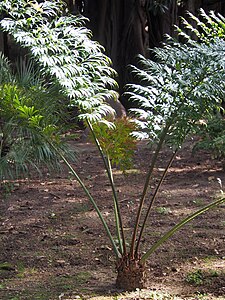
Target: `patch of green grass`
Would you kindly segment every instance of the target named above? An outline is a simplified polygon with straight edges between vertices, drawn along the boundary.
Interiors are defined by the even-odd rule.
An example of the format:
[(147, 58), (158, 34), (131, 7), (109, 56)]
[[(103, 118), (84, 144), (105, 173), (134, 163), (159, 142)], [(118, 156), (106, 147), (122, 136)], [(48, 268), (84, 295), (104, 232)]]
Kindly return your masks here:
[(79, 272), (75, 277), (76, 281), (78, 284), (82, 284), (88, 282), (88, 281), (91, 277), (91, 276), (90, 272), (82, 271), (83, 272)]
[(199, 198), (196, 199), (192, 201), (195, 206), (200, 207), (204, 206), (205, 205), (205, 201), (203, 199)]
[(219, 277), (219, 272), (216, 270), (209, 270), (209, 273), (210, 277)]
[(90, 205), (87, 203), (79, 203), (75, 205), (73, 209), (73, 212), (76, 213), (88, 212), (90, 209)]
[(170, 208), (162, 207), (157, 207), (156, 210), (157, 213), (165, 215), (172, 213), (171, 212)]
[(142, 174), (142, 171), (138, 169), (134, 168), (129, 169), (125, 170), (125, 172), (121, 170), (115, 170), (113, 171), (114, 175), (122, 175), (135, 174), (137, 175)]
[(70, 233), (64, 233), (61, 237), (61, 238), (66, 240), (75, 239), (77, 238), (77, 235)]
[(197, 298), (194, 299), (199, 300), (204, 300), (205, 298), (205, 297), (209, 296), (205, 293), (197, 291), (195, 294)]
[(15, 269), (13, 265), (7, 262), (3, 262), (1, 263), (0, 261), (0, 271), (11, 271)]
[(25, 267), (23, 263), (21, 262), (20, 261), (17, 265), (17, 277), (19, 278), (23, 278), (31, 276), (36, 273), (37, 273), (37, 270), (35, 268)]
[[(41, 280), (35, 281), (29, 286), (24, 286), (18, 287), (17, 291), (13, 290), (5, 290), (4, 297), (1, 297), (1, 287), (0, 290), (0, 300), (16, 300), (29, 299), (42, 300), (59, 299), (59, 295), (63, 294), (68, 295), (68, 299), (73, 299), (75, 298), (70, 298), (71, 294), (76, 290), (81, 290), (81, 284), (82, 282), (86, 283), (89, 277), (90, 279), (90, 274), (86, 272), (81, 272), (76, 275), (68, 276), (54, 276), (50, 277), (48, 282), (42, 282)], [(23, 282), (23, 278), (27, 275), (29, 276), (28, 272), (29, 268), (24, 267), (23, 263), (20, 263), (19, 266), (20, 271), (19, 276), (21, 283)], [(2, 286), (2, 289), (5, 289), (5, 286)], [(65, 299), (64, 295), (61, 299)], [(11, 280), (10, 283), (11, 286)]]
[(16, 276), (22, 278), (31, 276), (37, 273), (37, 270), (34, 268), (26, 268), (23, 270), (24, 271), (20, 273)]
[(203, 284), (203, 280), (204, 280), (202, 271), (199, 268), (198, 270), (188, 273), (186, 277), (186, 281), (191, 284), (198, 286)]
[[(11, 299), (20, 300), (24, 299), (39, 300), (52, 300), (59, 299), (59, 295), (62, 294), (69, 292), (74, 289), (73, 288), (72, 282), (71, 284), (67, 284), (63, 277), (54, 277), (47, 284), (44, 282), (39, 281), (33, 282), (32, 286), (26, 287), (21, 287), (21, 289), (16, 291), (7, 291), (7, 295), (3, 295), (5, 296), (5, 298), (1, 298), (1, 300), (7, 300)], [(65, 299), (64, 297), (61, 299)]]
[(210, 269), (202, 270), (198, 269), (198, 270), (188, 273), (186, 277), (186, 281), (191, 284), (197, 286), (199, 286), (205, 284), (209, 285), (211, 282), (216, 280), (216, 278), (222, 275), (223, 277), (223, 272), (220, 272), (214, 269)]
[(207, 263), (211, 263), (211, 262), (216, 260), (219, 258), (217, 256), (213, 255), (209, 256), (207, 256), (204, 258), (203, 259), (204, 262)]

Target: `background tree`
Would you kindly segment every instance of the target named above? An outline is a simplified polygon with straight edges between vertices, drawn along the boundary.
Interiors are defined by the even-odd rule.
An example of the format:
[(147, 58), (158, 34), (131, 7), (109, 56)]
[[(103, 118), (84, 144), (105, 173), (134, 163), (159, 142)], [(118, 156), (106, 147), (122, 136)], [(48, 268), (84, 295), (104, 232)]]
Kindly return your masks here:
[[(153, 48), (159, 46), (162, 41), (165, 33), (174, 36), (173, 24), (179, 25), (179, 16), (184, 16), (187, 10), (195, 14), (201, 6), (205, 11), (214, 10), (223, 14), (225, 13), (225, 3), (221, 0), (185, 0), (181, 1), (175, 0), (160, 0), (156, 1), (150, 0), (78, 0), (68, 0), (69, 8), (75, 12), (79, 11), (87, 17), (90, 21), (87, 25), (92, 30), (94, 38), (102, 44), (106, 50), (106, 54), (113, 60), (113, 66), (119, 74), (119, 80), (120, 90), (122, 93), (124, 84), (131, 80), (130, 76), (127, 70), (127, 64), (135, 64), (137, 53), (148, 57), (148, 48)], [(129, 106), (125, 97), (121, 100), (126, 107)]]

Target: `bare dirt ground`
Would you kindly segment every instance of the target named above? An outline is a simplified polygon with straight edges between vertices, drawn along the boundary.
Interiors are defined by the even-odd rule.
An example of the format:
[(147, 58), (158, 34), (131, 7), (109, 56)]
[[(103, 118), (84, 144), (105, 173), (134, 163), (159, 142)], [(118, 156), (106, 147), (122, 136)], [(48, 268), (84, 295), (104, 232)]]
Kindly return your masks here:
[[(115, 263), (111, 246), (91, 205), (76, 181), (71, 176), (65, 169), (60, 175), (46, 174), (41, 179), (37, 177), (31, 180), (20, 180), (2, 185), (0, 203), (0, 299), (89, 299), (94, 296), (99, 300), (101, 295), (113, 295), (117, 292), (114, 285), (116, 276)], [(129, 299), (172, 299), (173, 295), (183, 299), (225, 299), (225, 206), (221, 206), (195, 219), (155, 252), (148, 262), (149, 291), (146, 291), (147, 298), (135, 296)], [(177, 156), (162, 187), (149, 220), (145, 236), (142, 242), (142, 251), (146, 250), (159, 236), (187, 214), (213, 201), (220, 191), (218, 177), (225, 185), (225, 174), (219, 161), (212, 160), (210, 154), (204, 152), (192, 153), (189, 143)], [(135, 156), (134, 167), (125, 175), (115, 167), (115, 180), (119, 194), (126, 235), (130, 239), (138, 204), (150, 158), (147, 144), (142, 142), (138, 146)], [(95, 148), (91, 144), (73, 142), (72, 147), (80, 149), (79, 160), (74, 166), (83, 179), (98, 203), (111, 229), (113, 230), (112, 198), (101, 160)], [(151, 185), (153, 189), (168, 156), (167, 150), (162, 153), (160, 162), (155, 170), (155, 178)], [(160, 298), (150, 298), (150, 291), (160, 295), (171, 294)], [(126, 296), (118, 298), (115, 296), (109, 299), (128, 299)]]

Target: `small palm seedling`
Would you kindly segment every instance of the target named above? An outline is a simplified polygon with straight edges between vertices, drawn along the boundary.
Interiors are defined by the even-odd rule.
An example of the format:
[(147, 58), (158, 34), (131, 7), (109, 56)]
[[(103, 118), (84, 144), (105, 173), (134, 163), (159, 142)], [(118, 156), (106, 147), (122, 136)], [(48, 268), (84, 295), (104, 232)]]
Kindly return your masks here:
[(215, 281), (216, 279), (222, 275), (223, 277), (223, 273), (221, 272), (219, 272), (213, 269), (202, 269), (204, 270), (197, 269), (197, 270), (190, 272), (186, 275), (186, 281), (190, 284), (195, 286), (206, 285), (210, 285), (211, 281)]
[[(103, 118), (110, 110), (109, 106), (105, 103), (105, 99), (115, 95), (111, 88), (115, 83), (111, 77), (114, 73), (109, 66), (110, 61), (102, 54), (100, 46), (90, 40), (89, 32), (83, 26), (83, 18), (75, 16), (67, 16), (66, 12), (60, 1), (45, 1), (39, 4), (31, 2), (28, 4), (21, 0), (17, 5), (14, 1), (4, 1), (0, 4), (0, 8), (6, 11), (9, 17), (1, 21), (1, 26), (13, 36), (19, 43), (28, 48), (41, 67), (43, 72), (60, 85), (63, 91), (70, 99), (71, 105), (76, 105), (80, 111), (80, 117), (85, 120), (88, 126), (102, 158), (112, 190), (116, 228), (116, 237), (115, 239), (95, 200), (81, 178), (61, 151), (54, 144), (50, 139), (46, 139), (51, 147), (61, 158), (67, 166), (71, 174), (77, 179), (96, 211), (110, 240), (115, 255), (118, 274), (117, 281), (117, 286), (127, 290), (144, 287), (146, 283), (146, 260), (166, 241), (183, 226), (201, 214), (225, 201), (223, 197), (200, 209), (181, 221), (167, 232), (143, 254), (140, 248), (141, 242), (150, 213), (160, 188), (177, 152), (181, 147), (187, 136), (195, 131), (201, 118), (210, 116), (220, 108), (221, 100), (224, 96), (225, 86), (223, 79), (225, 75), (224, 61), (225, 42), (221, 31), (217, 28), (225, 26), (224, 18), (213, 15), (209, 17), (204, 14), (207, 24), (199, 21), (198, 25), (205, 32), (201, 44), (191, 39), (186, 33), (181, 31), (180, 35), (185, 36), (186, 42), (182, 43), (169, 37), (163, 47), (154, 49), (154, 60), (150, 60), (140, 57), (140, 66), (130, 68), (142, 84), (132, 84), (127, 86), (127, 94), (132, 101), (137, 101), (139, 108), (131, 111), (139, 117), (138, 124), (142, 130), (136, 131), (136, 135), (149, 137), (155, 149), (145, 181), (140, 200), (132, 236), (128, 248), (123, 225), (123, 220), (111, 165), (113, 161), (118, 162), (117, 152), (110, 152), (104, 139), (107, 135), (104, 128), (98, 128), (98, 124), (111, 124)], [(150, 194), (150, 180), (160, 152), (164, 144), (171, 146), (172, 154), (155, 190)], [(63, 9), (66, 15), (59, 16)], [(212, 31), (215, 25), (219, 32)], [(201, 30), (196, 29), (196, 35), (200, 34)], [(144, 211), (144, 203), (149, 207)], [(118, 136), (111, 132), (114, 139)], [(9, 7), (6, 2), (11, 4), (13, 8)], [(125, 143), (129, 140), (124, 139)]]
[(203, 283), (203, 272), (201, 270), (197, 270), (193, 272), (187, 274), (186, 279), (187, 282), (194, 285), (202, 285)]

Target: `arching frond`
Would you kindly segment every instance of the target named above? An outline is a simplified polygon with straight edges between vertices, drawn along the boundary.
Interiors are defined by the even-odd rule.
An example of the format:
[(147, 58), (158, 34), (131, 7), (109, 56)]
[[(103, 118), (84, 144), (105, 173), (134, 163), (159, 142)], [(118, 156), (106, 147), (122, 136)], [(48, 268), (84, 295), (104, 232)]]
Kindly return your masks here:
[[(132, 112), (137, 114), (141, 122), (149, 136), (153, 140), (159, 139), (163, 128), (166, 128), (168, 137), (167, 142), (179, 148), (187, 134), (193, 131), (202, 117), (206, 118), (211, 115), (220, 108), (222, 99), (225, 97), (225, 85), (224, 81), (225, 73), (225, 32), (223, 32), (225, 25), (221, 17), (212, 12), (207, 16), (201, 9), (201, 14), (200, 19), (189, 13), (190, 18), (195, 21), (197, 28), (184, 19), (185, 28), (191, 31), (179, 31), (182, 36), (186, 35), (187, 39), (183, 43), (170, 37), (164, 44), (162, 48), (156, 48), (153, 50), (154, 56), (154, 60), (144, 58), (140, 56), (140, 63), (139, 67), (131, 67), (133, 74), (140, 82), (140, 84), (129, 84), (126, 88), (130, 100), (138, 103), (139, 109)], [(199, 40), (198, 42), (190, 36), (195, 33)]]
[[(84, 115), (92, 120), (104, 118), (105, 114), (105, 102), (111, 90), (116, 87), (116, 82), (111, 78), (115, 75), (115, 71), (110, 67), (111, 61), (103, 52), (102, 46), (91, 40), (91, 32), (84, 26), (86, 19), (81, 16), (68, 15), (65, 6), (61, 0), (50, 1), (45, 1), (41, 3), (22, 1), (1, 1), (0, 8), (0, 12), (7, 12), (7, 18), (3, 18), (0, 23), (1, 28), (11, 34), (17, 43), (28, 49), (41, 68), (42, 72), (49, 76), (51, 81), (59, 83), (64, 94), (70, 98), (71, 102), (79, 108)], [(95, 97), (100, 94), (104, 94), (106, 97)], [(98, 112), (96, 115), (96, 106)]]

